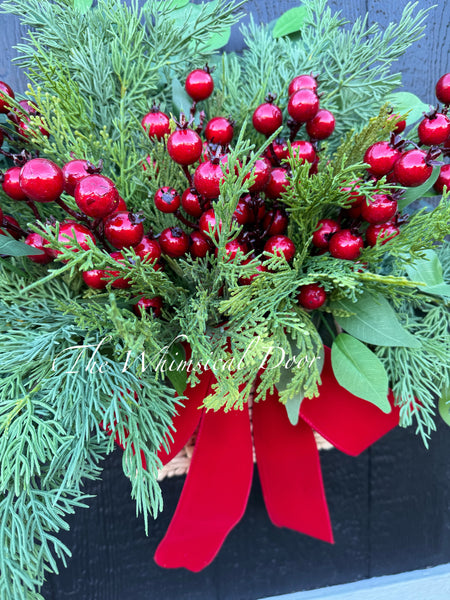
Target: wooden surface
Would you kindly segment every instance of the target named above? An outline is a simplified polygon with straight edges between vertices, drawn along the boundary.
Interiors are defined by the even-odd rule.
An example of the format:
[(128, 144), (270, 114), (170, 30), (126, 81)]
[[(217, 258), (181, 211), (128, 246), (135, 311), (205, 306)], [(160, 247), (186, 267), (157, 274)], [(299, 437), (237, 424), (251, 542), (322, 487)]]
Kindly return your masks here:
[[(130, 485), (121, 473), (121, 452), (117, 451), (106, 460), (103, 481), (87, 487), (86, 492), (96, 494), (89, 510), (80, 511), (71, 521), (71, 532), (62, 536), (74, 553), (69, 567), (58, 576), (50, 576), (43, 592), (45, 600), (252, 600), (272, 595), (305, 590), (450, 562), (450, 437), (448, 429), (443, 425), (433, 439), (428, 453), (411, 431), (396, 430), (358, 458), (347, 457), (335, 450), (321, 453), (325, 483), (337, 544), (333, 546), (273, 526), (267, 516), (256, 475), (246, 515), (230, 535), (215, 562), (202, 573), (192, 574), (182, 570), (166, 571), (154, 565), (152, 556), (167, 527), (183, 485), (183, 478), (175, 478), (162, 483), (165, 502), (165, 512), (152, 524), (149, 538), (145, 537), (143, 523), (135, 517), (135, 505), (130, 499)], [(433, 103), (433, 85), (441, 74), (450, 71), (448, 52), (450, 45), (450, 3), (446, 0), (420, 0), (420, 7), (439, 4), (429, 15), (426, 35), (397, 65), (403, 73), (405, 88)], [(25, 80), (9, 62), (14, 54), (10, 47), (20, 39), (22, 29), (14, 18), (0, 14), (0, 78), (19, 90), (25, 88)], [(369, 10), (371, 19), (385, 24), (398, 17), (407, 0), (349, 0), (345, 3), (332, 0), (330, 6), (339, 8), (350, 21)], [(293, 0), (276, 1), (248, 1), (247, 11), (252, 12), (257, 20), (267, 22), (298, 3)], [(230, 44), (231, 49), (238, 50), (243, 46), (239, 31), (235, 27)]]

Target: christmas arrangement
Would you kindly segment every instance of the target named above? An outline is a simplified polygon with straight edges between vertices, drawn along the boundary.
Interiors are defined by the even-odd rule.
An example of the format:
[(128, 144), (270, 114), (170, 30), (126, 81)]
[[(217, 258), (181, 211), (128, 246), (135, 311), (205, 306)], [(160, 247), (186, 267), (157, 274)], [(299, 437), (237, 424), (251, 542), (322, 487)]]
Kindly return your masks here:
[(399, 21), (383, 31), (363, 18), (350, 26), (322, 0), (308, 0), (269, 25), (251, 24), (242, 28), (247, 47), (241, 55), (221, 51), (243, 6), (221, 0), (195, 5), (185, 0), (147, 1), (141, 9), (111, 0), (22, 0), (4, 0), (2, 10), (18, 15), (30, 30), (18, 48), (20, 67), (27, 69), (30, 84), (24, 97), (0, 81), (0, 131), (2, 182), (0, 193), (0, 379), (0, 598), (37, 598), (47, 571), (55, 572), (71, 553), (56, 537), (71, 513), (87, 504), (83, 482), (101, 477), (102, 461), (119, 443), (123, 449), (123, 469), (145, 524), (163, 508), (157, 473), (197, 431), (195, 454), (174, 519), (155, 557), (159, 565), (200, 570), (212, 561), (226, 536), (244, 512), (252, 476), (254, 447), (267, 509), (273, 522), (331, 542), (332, 537), (313, 429), (345, 453), (356, 455), (396, 425), (414, 426), (427, 445), (438, 409), (449, 422), (447, 399), (450, 382), (449, 349), (450, 245), (444, 240), (449, 231), (450, 73), (436, 81), (436, 106), (428, 106), (411, 93), (398, 91), (402, 77), (390, 67), (423, 34), (426, 12), (408, 4)]

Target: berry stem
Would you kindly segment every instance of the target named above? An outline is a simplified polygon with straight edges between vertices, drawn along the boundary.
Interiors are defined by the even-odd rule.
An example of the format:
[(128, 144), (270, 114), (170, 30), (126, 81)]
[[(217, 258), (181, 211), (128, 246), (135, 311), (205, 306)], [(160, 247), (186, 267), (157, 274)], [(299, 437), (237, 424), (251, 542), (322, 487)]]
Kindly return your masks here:
[(197, 105), (197, 101), (194, 100), (191, 106), (190, 111), (190, 118), (192, 119), (194, 118)]
[(183, 171), (188, 181), (189, 185), (189, 187), (193, 187), (193, 183), (191, 174), (190, 173), (187, 165), (183, 165)]
[(6, 228), (7, 230), (11, 230), (17, 233), (22, 237), (26, 237), (28, 233), (21, 228), (9, 222), (5, 219), (2, 219), (2, 226)]
[(181, 221), (184, 225), (193, 229), (197, 229), (198, 228), (196, 224), (191, 222), (184, 217), (179, 210), (178, 210), (173, 213), (175, 217)]
[(293, 122), (288, 122), (288, 126), (290, 130), (289, 142), (293, 142), (294, 141), (297, 134), (300, 129), (301, 125), (302, 124), (297, 122), (291, 121)]
[(87, 217), (80, 213), (72, 209), (60, 198), (54, 201), (66, 212), (75, 219), (83, 221), (88, 224), (91, 225), (90, 221)]
[(39, 220), (41, 219), (41, 216), (37, 207), (35, 203), (31, 200), (27, 200), (27, 204), (32, 211), (36, 219)]
[(113, 251), (112, 250), (112, 249), (108, 243), (104, 235), (103, 218), (99, 218), (94, 221), (94, 222), (92, 226), (92, 230), (94, 234), (109, 252)]
[(281, 164), (276, 154), (274, 149), (273, 142), (271, 142), (268, 147), (269, 151), (276, 166), (280, 168)]

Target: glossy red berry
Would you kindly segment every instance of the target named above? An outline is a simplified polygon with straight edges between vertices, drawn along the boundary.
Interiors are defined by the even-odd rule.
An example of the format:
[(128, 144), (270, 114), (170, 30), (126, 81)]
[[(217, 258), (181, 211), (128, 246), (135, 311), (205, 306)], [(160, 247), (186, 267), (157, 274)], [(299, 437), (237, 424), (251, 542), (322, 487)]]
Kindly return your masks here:
[(48, 252), (44, 245), (46, 243), (43, 237), (37, 233), (33, 232), (28, 235), (24, 241), (29, 246), (39, 250), (43, 250), (44, 254), (38, 255), (29, 255), (28, 258), (34, 262), (40, 264), (46, 264), (52, 261), (53, 257), (51, 252)]
[(314, 246), (320, 249), (328, 249), (330, 240), (333, 234), (340, 230), (340, 225), (335, 221), (331, 219), (322, 219), (317, 223), (317, 228), (313, 234), (312, 238), (312, 242)]
[(265, 189), (265, 193), (268, 198), (273, 199), (278, 199), (281, 195), (287, 189), (290, 184), (288, 177), (287, 170), (281, 167), (277, 167), (272, 170), (269, 179), (268, 183)]
[(421, 143), (427, 146), (443, 144), (450, 136), (450, 119), (445, 115), (441, 113), (437, 113), (434, 117), (425, 117), (418, 126), (418, 133), (419, 139)]
[(193, 258), (202, 258), (206, 256), (209, 252), (211, 248), (209, 239), (200, 231), (193, 231), (190, 235), (190, 252)]
[(207, 99), (213, 93), (214, 87), (214, 81), (208, 69), (196, 69), (188, 74), (185, 84), (185, 88), (188, 95), (196, 102)]
[(245, 194), (240, 200), (246, 203), (250, 210), (251, 215), (249, 223), (261, 223), (266, 213), (266, 209), (264, 201), (261, 197), (255, 197), (249, 194)]
[(450, 72), (441, 77), (438, 81), (436, 85), (436, 94), (437, 98), (442, 104), (446, 105), (450, 105)]
[[(233, 260), (240, 254), (241, 259), (248, 251), (247, 245), (241, 241), (235, 239), (226, 243), (224, 250), (225, 250), (225, 254), (224, 258), (230, 261)], [(215, 250), (215, 256), (218, 257), (218, 247)]]
[(167, 151), (174, 162), (186, 166), (197, 162), (202, 154), (203, 146), (201, 139), (197, 133), (190, 129), (178, 129), (169, 136), (167, 143)]
[(426, 162), (427, 154), (425, 151), (414, 149), (403, 154), (395, 164), (394, 169), (394, 174), (397, 180), (402, 186), (409, 187), (416, 187), (421, 185), (428, 180), (432, 173), (433, 167)]
[(196, 218), (200, 217), (203, 212), (202, 205), (199, 196), (196, 191), (188, 188), (183, 193), (181, 199), (181, 204), (184, 210), (187, 214)]
[(318, 85), (316, 78), (310, 75), (299, 75), (293, 79), (290, 83), (288, 90), (288, 95), (291, 96), (298, 91), (302, 89), (308, 89), (316, 92)]
[(254, 128), (259, 132), (267, 136), (272, 135), (282, 124), (282, 112), (280, 108), (271, 102), (267, 102), (258, 106), (255, 110), (253, 114), (252, 120)]
[(397, 225), (390, 223), (385, 223), (381, 224), (373, 224), (368, 227), (365, 234), (366, 241), (368, 246), (375, 246), (379, 239), (381, 245), (383, 245), (394, 237), (399, 235), (400, 231)]
[(144, 314), (142, 313), (151, 314), (158, 319), (161, 315), (161, 311), (163, 304), (162, 297), (157, 297), (150, 299), (143, 297), (141, 297), (138, 301), (133, 307), (134, 312), (139, 318)]
[(8, 169), (4, 174), (2, 185), (3, 190), (7, 196), (17, 201), (23, 201), (27, 200), (27, 197), (22, 190), (20, 186), (20, 176), (21, 168), (17, 166)]
[(215, 229), (215, 237), (218, 238), (218, 235), (221, 230), (222, 224), (221, 220), (218, 224), (214, 209), (211, 208), (203, 213), (200, 219), (199, 223), (199, 227), (201, 231), (208, 235)]
[(287, 262), (291, 261), (295, 254), (295, 246), (291, 239), (284, 235), (276, 235), (269, 238), (264, 247), (264, 251), (277, 256), (284, 256)]
[(382, 141), (374, 144), (367, 149), (364, 156), (364, 162), (369, 165), (368, 172), (378, 178), (388, 174), (393, 169), (396, 162), (401, 156), (400, 151), (394, 148), (387, 141)]
[(442, 194), (445, 187), (450, 192), (450, 164), (446, 164), (441, 167), (439, 176), (437, 180), (434, 185), (434, 189), (438, 194)]
[(282, 234), (286, 231), (288, 224), (288, 217), (284, 209), (277, 208), (271, 210), (267, 212), (263, 220), (263, 227), (265, 232), (267, 232), (266, 235), (272, 236)]
[[(130, 288), (132, 284), (130, 279), (120, 276), (120, 271), (112, 270), (107, 269), (104, 273), (108, 275), (108, 282), (111, 281), (111, 278), (114, 278), (111, 283), (112, 287), (118, 289), (126, 289)], [(124, 267), (127, 263), (126, 260), (122, 253), (117, 251), (118, 252), (112, 252), (110, 255), (116, 262), (121, 263)]]
[(293, 120), (299, 123), (303, 123), (312, 119), (317, 113), (319, 109), (319, 99), (314, 91), (307, 89), (300, 89), (291, 96), (288, 103), (288, 112)]
[(105, 278), (106, 274), (105, 270), (99, 269), (95, 269), (87, 271), (82, 273), (82, 277), (86, 285), (91, 288), (101, 290), (106, 288), (108, 282), (108, 278)]
[(136, 246), (141, 242), (144, 234), (144, 229), (140, 217), (127, 211), (114, 213), (105, 221), (104, 228), (104, 233), (107, 240), (115, 247), (120, 250), (121, 249)]
[(226, 117), (213, 117), (207, 124), (205, 128), (204, 134), (207, 141), (214, 144), (225, 146), (231, 143), (234, 133), (234, 128), (231, 122)]
[(359, 185), (355, 185), (358, 180), (350, 182), (347, 186), (341, 188), (341, 191), (346, 193), (348, 197), (351, 202), (352, 207), (360, 206), (363, 201), (365, 201), (365, 196), (359, 193)]
[(162, 231), (159, 238), (160, 245), (163, 252), (170, 257), (175, 258), (179, 258), (185, 255), (189, 248), (189, 237), (180, 227), (171, 227)]
[(196, 168), (193, 180), (195, 188), (199, 194), (207, 200), (211, 200), (217, 198), (220, 193), (220, 184), (226, 178), (222, 170), (223, 161), (221, 160), (214, 159), (203, 162)]
[(317, 158), (317, 155), (314, 147), (311, 143), (307, 141), (300, 140), (292, 143), (293, 156), (299, 160), (303, 164), (306, 162), (313, 164)]
[[(260, 192), (264, 190), (267, 185), (269, 181), (272, 170), (271, 162), (265, 157), (259, 157), (256, 161), (251, 172), (255, 178), (253, 184), (249, 187), (249, 191), (253, 193)], [(248, 180), (250, 178), (250, 174), (245, 176), (244, 181)]]
[(153, 239), (148, 236), (144, 236), (139, 243), (134, 249), (136, 255), (140, 257), (143, 262), (149, 262), (158, 261), (161, 256), (161, 248), (157, 240)]
[(88, 169), (90, 164), (88, 161), (81, 159), (74, 159), (65, 164), (62, 169), (64, 184), (64, 191), (73, 197), (75, 191), (76, 185), (83, 179), (89, 175)]
[(4, 82), (0, 81), (0, 113), (7, 114), (10, 110), (8, 98), (15, 98), (14, 92), (10, 86)]
[(314, 310), (319, 308), (325, 303), (327, 296), (325, 291), (323, 287), (319, 285), (314, 283), (315, 284), (309, 284), (302, 286), (298, 295), (298, 301), (300, 305), (304, 308), (308, 310)]
[(22, 235), (18, 229), (20, 230), (20, 225), (16, 219), (10, 215), (2, 213), (2, 227), (5, 229), (0, 229), (0, 235), (5, 235), (5, 231), (15, 239), (21, 239)]
[(104, 217), (112, 212), (116, 207), (119, 201), (119, 194), (114, 184), (109, 178), (102, 175), (93, 174), (83, 178), (77, 185), (74, 192), (75, 202), (82, 212), (88, 216), (98, 218)]
[[(65, 248), (74, 252), (79, 252), (79, 248), (73, 245), (73, 241), (76, 241), (82, 250), (89, 250), (89, 246), (88, 241), (91, 241), (96, 246), (96, 241), (90, 230), (86, 227), (74, 221), (67, 221), (60, 225), (59, 230), (58, 241), (63, 244)], [(50, 254), (55, 257), (61, 254), (62, 251), (46, 249)]]
[(359, 257), (360, 254), (364, 245), (363, 238), (358, 234), (349, 229), (341, 229), (332, 236), (329, 245), (329, 250), (331, 255), (336, 258), (350, 260), (354, 260)]
[(364, 220), (371, 224), (380, 224), (385, 223), (393, 217), (397, 211), (397, 201), (391, 196), (384, 194), (374, 194), (369, 203), (365, 202), (361, 203), (361, 215)]
[(239, 201), (233, 214), (233, 218), (238, 224), (243, 225), (250, 223), (252, 220), (252, 211), (248, 202), (242, 197)]
[(265, 153), (265, 157), (271, 162), (272, 166), (279, 166), (281, 162), (289, 157), (289, 150), (287, 145), (284, 141), (280, 140), (275, 140), (272, 144), (272, 149), (268, 148)]
[[(238, 282), (242, 285), (250, 285), (254, 279), (260, 275), (261, 273), (266, 272), (269, 270), (267, 268), (264, 264), (261, 263), (257, 264), (255, 268), (257, 272), (252, 274), (247, 277), (240, 277)], [(242, 264), (246, 264), (252, 261), (251, 257), (242, 262)]]
[(173, 213), (178, 210), (180, 205), (181, 201), (180, 197), (175, 189), (171, 187), (166, 186), (157, 190), (154, 196), (154, 200), (155, 206), (158, 210), (164, 213)]
[(170, 119), (166, 114), (155, 108), (155, 109), (146, 114), (142, 119), (141, 124), (144, 129), (148, 134), (150, 139), (155, 139), (160, 140), (164, 139), (164, 136), (170, 134)]
[(29, 161), (21, 168), (19, 181), (21, 189), (26, 196), (30, 199), (37, 202), (49, 202), (57, 200), (63, 192), (64, 184), (62, 171), (56, 164), (49, 160), (41, 158), (36, 158)]
[(397, 114), (392, 114), (388, 119), (388, 121), (395, 120), (397, 120), (396, 126), (394, 130), (393, 128), (393, 133), (396, 135), (400, 135), (406, 128), (406, 124), (407, 126), (406, 120), (398, 120), (401, 116)]
[(334, 131), (336, 122), (333, 114), (329, 111), (321, 108), (311, 120), (306, 123), (306, 130), (311, 139), (322, 140), (331, 136)]

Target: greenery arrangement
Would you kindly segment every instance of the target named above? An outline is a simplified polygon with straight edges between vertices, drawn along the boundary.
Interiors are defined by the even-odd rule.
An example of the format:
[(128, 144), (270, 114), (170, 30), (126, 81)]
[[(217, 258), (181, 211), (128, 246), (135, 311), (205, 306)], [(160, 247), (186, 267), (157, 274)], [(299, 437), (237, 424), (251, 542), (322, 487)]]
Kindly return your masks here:
[[(246, 48), (241, 55), (217, 51), (226, 44), (231, 25), (239, 20), (242, 5), (219, 0), (194, 5), (186, 0), (148, 0), (141, 9), (113, 0), (40, 0), (3, 0), (1, 10), (18, 15), (30, 31), (19, 46), (19, 66), (27, 71), (30, 83), (24, 104), (0, 86), (2, 171), (21, 166), (22, 201), (11, 196), (4, 178), (0, 199), (3, 215), (0, 245), (0, 599), (37, 599), (47, 570), (55, 572), (71, 553), (56, 537), (59, 530), (67, 528), (66, 517), (85, 504), (84, 481), (101, 477), (102, 459), (114, 449), (115, 438), (126, 446), (122, 463), (144, 524), (161, 509), (162, 499), (157, 481), (158, 449), (169, 444), (172, 420), (187, 384), (196, 385), (199, 368), (170, 370), (169, 364), (187, 360), (182, 340), (189, 345), (192, 365), (210, 365), (218, 382), (203, 404), (210, 409), (239, 410), (252, 393), (257, 403), (276, 385), (294, 423), (302, 399), (318, 395), (320, 359), (291, 370), (284, 365), (296, 356), (322, 357), (324, 341), (332, 347), (333, 368), (340, 385), (389, 413), (388, 388), (392, 388), (403, 426), (414, 425), (426, 444), (434, 428), (438, 397), (448, 421), (449, 353), (450, 244), (444, 241), (449, 229), (450, 209), (444, 160), (449, 154), (449, 140), (424, 144), (423, 120), (438, 120), (416, 96), (397, 90), (402, 80), (390, 67), (424, 32), (425, 11), (408, 4), (399, 21), (383, 31), (362, 17), (350, 27), (321, 0), (308, 0), (272, 24), (243, 27)], [(138, 243), (114, 245), (121, 255), (114, 256), (103, 219), (82, 211), (75, 192), (44, 202), (26, 193), (25, 169), (39, 156), (62, 166), (76, 158), (101, 167), (131, 214), (131, 229), (144, 226), (147, 239), (160, 240), (163, 260), (140, 252)], [(233, 135), (229, 143), (201, 148), (203, 163), (219, 167), (200, 196), (200, 215), (213, 209), (212, 226), (192, 226), (209, 244), (204, 256), (185, 251), (180, 255), (163, 245), (162, 233), (183, 240), (189, 235), (194, 215), (185, 210), (162, 211), (154, 199), (162, 187), (180, 191), (195, 187), (197, 159), (187, 165), (174, 159), (169, 140), (176, 132), (203, 131), (208, 118), (231, 115)], [(314, 158), (301, 157), (302, 121), (293, 119), (291, 79), (304, 73), (318, 74), (320, 104), (335, 116), (335, 131), (324, 141), (309, 135)], [(411, 152), (423, 153), (417, 170), (426, 172), (425, 180), (403, 180), (399, 166), (377, 175), (369, 150), (382, 141), (399, 164)], [(340, 248), (330, 251), (331, 235), (317, 246), (318, 221), (329, 219), (358, 240), (355, 256)], [(188, 74), (207, 64), (213, 71), (214, 93), (197, 102), (185, 81)], [(284, 171), (287, 181), (279, 194), (256, 191), (262, 155), (272, 171)], [(281, 121), (268, 132), (252, 117), (261, 105), (281, 107)], [(375, 198), (383, 196), (395, 207), (390, 222), (365, 219)], [(245, 197), (249, 207), (272, 215), (263, 227), (235, 216)], [(141, 126), (143, 116), (156, 113), (168, 116), (168, 129), (159, 137)], [(276, 211), (286, 218), (284, 230), (273, 235), (289, 239), (294, 255), (270, 243)], [(434, 208), (415, 209), (417, 199), (435, 195)], [(450, 83), (444, 75), (437, 93), (445, 105)], [(92, 235), (74, 239), (74, 223), (88, 228)], [(86, 274), (96, 271), (98, 285), (86, 286)], [(406, 126), (406, 148), (396, 136)], [(208, 184), (219, 186), (209, 203)], [(68, 212), (74, 219), (61, 236)], [(156, 304), (136, 305), (139, 299), (160, 301)], [(262, 377), (256, 391), (252, 386), (258, 371)], [(30, 242), (29, 235), (40, 236), (41, 245)], [(378, 227), (372, 244), (368, 229)]]

